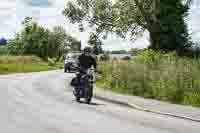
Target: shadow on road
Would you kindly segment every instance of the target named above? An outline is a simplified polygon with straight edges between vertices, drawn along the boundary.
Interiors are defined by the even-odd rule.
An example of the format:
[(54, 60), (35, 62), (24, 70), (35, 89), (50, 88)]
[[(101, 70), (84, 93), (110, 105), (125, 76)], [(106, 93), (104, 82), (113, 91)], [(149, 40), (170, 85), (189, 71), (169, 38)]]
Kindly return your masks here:
[[(92, 102), (89, 104), (87, 104), (83, 101), (78, 102), (76, 103), (85, 104), (91, 106), (97, 106), (106, 105), (101, 103), (96, 102)], [(75, 99), (74, 101), (76, 102)]]
[(104, 105), (106, 104), (97, 103), (93, 102), (88, 105), (90, 105), (97, 106)]

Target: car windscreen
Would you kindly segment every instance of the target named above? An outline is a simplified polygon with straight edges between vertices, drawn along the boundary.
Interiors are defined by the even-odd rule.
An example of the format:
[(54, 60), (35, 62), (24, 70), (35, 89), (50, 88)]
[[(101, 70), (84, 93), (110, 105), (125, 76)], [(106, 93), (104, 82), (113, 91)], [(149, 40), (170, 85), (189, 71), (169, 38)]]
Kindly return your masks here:
[(69, 55), (71, 56), (66, 56), (66, 59), (72, 60), (77, 59), (79, 55)]

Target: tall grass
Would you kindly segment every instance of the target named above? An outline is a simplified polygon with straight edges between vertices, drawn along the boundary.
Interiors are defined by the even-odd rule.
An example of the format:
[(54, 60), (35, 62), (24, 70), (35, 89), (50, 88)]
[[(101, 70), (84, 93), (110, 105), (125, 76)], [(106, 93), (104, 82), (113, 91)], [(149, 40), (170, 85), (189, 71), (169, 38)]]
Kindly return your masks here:
[(133, 60), (125, 62), (106, 64), (100, 65), (103, 72), (102, 79), (98, 82), (105, 87), (114, 91), (131, 95), (142, 96), (148, 98), (158, 99), (180, 104), (185, 104), (195, 106), (200, 106), (200, 60), (198, 59), (181, 58), (177, 57), (175, 53), (167, 54), (165, 55), (161, 53), (152, 51), (146, 51)]
[(13, 56), (9, 55), (9, 56), (4, 55), (6, 56), (0, 56), (0, 64), (42, 64), (46, 63), (45, 61), (40, 58), (36, 56)]
[(63, 68), (63, 64), (62, 63), (58, 63), (54, 65), (49, 65), (49, 63), (36, 56), (13, 56), (7, 55), (9, 56), (0, 56), (0, 74), (16, 73), (23, 72), (31, 72), (46, 71), (54, 69), (58, 69)]

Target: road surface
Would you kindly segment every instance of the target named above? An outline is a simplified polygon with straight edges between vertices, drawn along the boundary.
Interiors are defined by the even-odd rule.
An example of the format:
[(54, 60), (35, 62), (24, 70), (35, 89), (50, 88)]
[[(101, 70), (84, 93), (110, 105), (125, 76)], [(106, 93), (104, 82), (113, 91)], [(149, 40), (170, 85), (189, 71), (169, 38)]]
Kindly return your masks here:
[(71, 91), (73, 89), (68, 85), (73, 74), (64, 73), (60, 70), (57, 71), (43, 72), (39, 73), (19, 74), (0, 76), (0, 128), (2, 133), (148, 133), (199, 133), (200, 129), (200, 123), (154, 114), (135, 110), (106, 102), (96, 99), (94, 99), (91, 105), (76, 103)]

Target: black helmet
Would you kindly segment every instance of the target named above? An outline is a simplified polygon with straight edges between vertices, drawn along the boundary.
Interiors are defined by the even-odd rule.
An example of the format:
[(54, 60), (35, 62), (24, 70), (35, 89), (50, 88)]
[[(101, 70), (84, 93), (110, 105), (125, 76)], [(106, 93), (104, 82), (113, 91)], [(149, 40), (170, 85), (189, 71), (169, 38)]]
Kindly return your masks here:
[(92, 53), (92, 49), (89, 47), (85, 47), (83, 51), (85, 52), (83, 53)]

